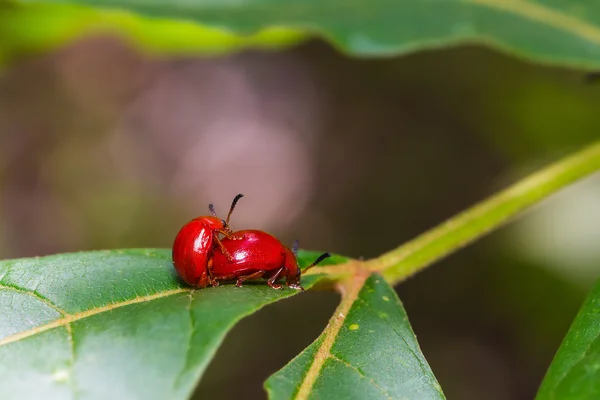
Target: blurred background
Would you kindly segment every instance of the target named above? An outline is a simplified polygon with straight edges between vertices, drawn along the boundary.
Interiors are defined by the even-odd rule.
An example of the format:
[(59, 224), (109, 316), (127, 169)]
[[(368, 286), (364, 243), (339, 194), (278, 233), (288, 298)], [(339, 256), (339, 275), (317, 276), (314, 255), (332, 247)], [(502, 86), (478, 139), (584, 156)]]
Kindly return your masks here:
[[(391, 249), (542, 166), (596, 139), (600, 130), (600, 83), (590, 83), (583, 72), (533, 64), (483, 47), (463, 47), (418, 53), (401, 58), (353, 59), (316, 40), (278, 53), (250, 51), (219, 58), (151, 58), (110, 35), (83, 39), (50, 53), (22, 58), (0, 74), (0, 258), (30, 257), (70, 251), (139, 247), (170, 247), (179, 228), (193, 217), (206, 214), (209, 201), (224, 213), (235, 193), (246, 194), (233, 215), (233, 229), (252, 228), (267, 230), (289, 243), (298, 238), (303, 248), (369, 258)], [(424, 271), (397, 288), (425, 355), (449, 399), (532, 399), (553, 356), (589, 288), (600, 273), (600, 176), (592, 176), (544, 202), (518, 221)], [(339, 300), (334, 293), (310, 292), (270, 306), (242, 322), (231, 332), (197, 389), (196, 398), (265, 398), (261, 383), (318, 336)]]

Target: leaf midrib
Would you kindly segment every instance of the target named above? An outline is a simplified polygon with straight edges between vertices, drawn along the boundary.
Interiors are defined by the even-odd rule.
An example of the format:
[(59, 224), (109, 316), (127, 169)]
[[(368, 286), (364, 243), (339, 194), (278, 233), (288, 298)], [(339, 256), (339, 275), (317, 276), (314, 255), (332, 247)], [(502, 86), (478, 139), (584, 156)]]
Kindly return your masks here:
[(331, 357), (331, 350), (347, 316), (350, 309), (356, 300), (365, 282), (369, 276), (369, 272), (365, 270), (361, 271), (357, 271), (351, 280), (345, 285), (340, 285), (342, 295), (342, 299), (324, 332), (325, 336), (321, 344), (315, 353), (313, 362), (306, 373), (297, 393), (296, 399), (303, 400), (308, 398), (315, 383), (323, 367), (326, 360)]
[(0, 340), (0, 347), (26, 338), (48, 330), (63, 326), (68, 330), (70, 329), (70, 324), (76, 321), (96, 315), (101, 313), (106, 312), (122, 307), (135, 304), (142, 303), (162, 298), (181, 293), (189, 292), (191, 288), (179, 288), (151, 294), (153, 295), (140, 296), (127, 300), (115, 303), (111, 303), (104, 306), (98, 307), (72, 314), (65, 313), (63, 317), (52, 322), (23, 331)]

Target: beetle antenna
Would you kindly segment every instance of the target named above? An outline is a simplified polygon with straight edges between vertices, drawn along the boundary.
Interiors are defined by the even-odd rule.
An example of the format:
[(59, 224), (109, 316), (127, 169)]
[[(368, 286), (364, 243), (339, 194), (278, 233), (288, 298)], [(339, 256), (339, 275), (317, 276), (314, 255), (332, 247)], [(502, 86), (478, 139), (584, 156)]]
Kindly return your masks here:
[(228, 214), (226, 220), (225, 220), (227, 225), (228, 224), (230, 219), (230, 217), (237, 203), (244, 195), (242, 194), (238, 194), (233, 200)]
[(331, 254), (329, 253), (324, 253), (318, 257), (315, 261), (303, 270), (303, 273), (307, 271), (309, 269), (315, 266), (320, 263), (327, 258), (331, 257)]
[(296, 239), (293, 244), (291, 249), (295, 257), (297, 257), (299, 248), (299, 241)]
[(209, 204), (209, 210), (211, 214), (215, 217), (217, 217), (217, 215), (215, 211), (214, 206), (213, 204)]

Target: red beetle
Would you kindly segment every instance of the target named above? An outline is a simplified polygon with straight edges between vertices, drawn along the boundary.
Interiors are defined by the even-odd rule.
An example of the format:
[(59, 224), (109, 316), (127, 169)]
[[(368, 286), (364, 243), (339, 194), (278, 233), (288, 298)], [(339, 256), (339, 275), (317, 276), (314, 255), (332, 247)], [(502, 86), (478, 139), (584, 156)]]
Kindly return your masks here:
[[(223, 239), (222, 243), (223, 247), (216, 249), (213, 257), (212, 272), (214, 280), (213, 285), (217, 285), (218, 281), (237, 279), (236, 286), (240, 287), (244, 281), (261, 278), (267, 279), (267, 284), (274, 289), (282, 289), (282, 285), (276, 283), (277, 280), (285, 277), (287, 286), (296, 289), (304, 290), (300, 284), (302, 271), (298, 265), (297, 258), (297, 242), (294, 243), (293, 250), (285, 246), (277, 239), (271, 235), (259, 230), (244, 230), (235, 232), (233, 237)], [(330, 256), (328, 252), (320, 256), (309, 266), (305, 270), (311, 268)], [(227, 251), (233, 260), (226, 257)]]
[(189, 285), (200, 287), (204, 287), (212, 281), (211, 267), (213, 254), (216, 247), (221, 247), (221, 256), (233, 260), (219, 238), (219, 233), (227, 237), (231, 237), (233, 233), (228, 224), (231, 215), (242, 194), (238, 194), (233, 201), (226, 219), (222, 220), (217, 217), (213, 205), (208, 205), (212, 216), (201, 216), (190, 221), (180, 230), (175, 239), (172, 251), (173, 264), (179, 275)]

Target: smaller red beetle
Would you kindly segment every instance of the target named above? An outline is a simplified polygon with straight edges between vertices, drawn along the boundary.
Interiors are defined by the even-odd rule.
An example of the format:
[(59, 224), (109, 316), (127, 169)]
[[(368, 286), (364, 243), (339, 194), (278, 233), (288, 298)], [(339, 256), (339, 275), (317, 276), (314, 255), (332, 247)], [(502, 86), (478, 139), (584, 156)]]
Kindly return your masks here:
[(220, 254), (229, 259), (233, 260), (219, 238), (219, 233), (230, 238), (233, 233), (228, 224), (231, 215), (237, 203), (244, 195), (238, 194), (233, 200), (226, 219), (222, 220), (217, 217), (213, 205), (208, 205), (212, 216), (203, 216), (195, 218), (182, 227), (175, 239), (172, 251), (173, 264), (179, 275), (186, 283), (193, 286), (204, 287), (213, 280), (211, 270), (213, 253), (216, 247), (220, 247)]
[[(277, 239), (271, 235), (259, 230), (245, 230), (235, 232), (233, 237), (222, 239), (223, 248), (216, 248), (213, 258), (212, 271), (214, 281), (212, 286), (217, 286), (219, 281), (237, 279), (236, 286), (241, 287), (244, 281), (262, 278), (267, 279), (267, 284), (274, 289), (283, 289), (282, 285), (275, 282), (282, 278), (286, 278), (286, 285), (291, 288), (304, 290), (300, 284), (302, 271), (298, 265), (297, 258), (297, 242), (294, 243), (293, 250), (285, 246)], [(324, 253), (305, 269), (304, 272), (329, 257), (330, 253)], [(230, 254), (233, 260), (229, 260), (223, 249)]]

